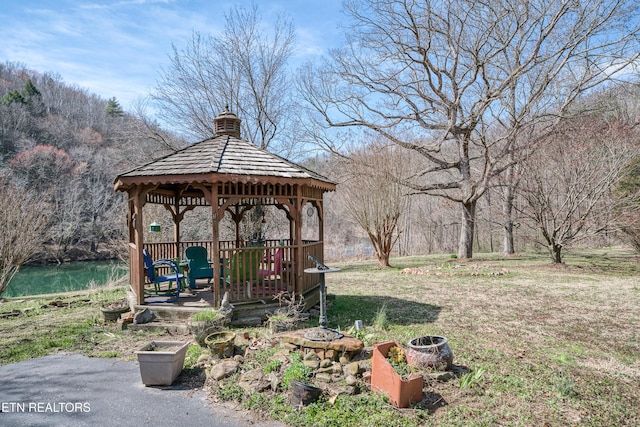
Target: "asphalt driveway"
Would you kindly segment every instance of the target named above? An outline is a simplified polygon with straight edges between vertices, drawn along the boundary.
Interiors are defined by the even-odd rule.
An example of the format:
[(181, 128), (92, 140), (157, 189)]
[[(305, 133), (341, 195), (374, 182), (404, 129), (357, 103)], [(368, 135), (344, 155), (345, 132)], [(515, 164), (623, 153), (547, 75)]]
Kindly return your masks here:
[(98, 426), (111, 425), (115, 426), (172, 425), (237, 427), (252, 426), (279, 427), (285, 425), (275, 422), (267, 422), (252, 420), (249, 415), (223, 406), (206, 403), (204, 391), (185, 390), (174, 387), (145, 387), (141, 381), (138, 363), (111, 359), (91, 358), (76, 354), (56, 354), (27, 361), (0, 366), (0, 426)]

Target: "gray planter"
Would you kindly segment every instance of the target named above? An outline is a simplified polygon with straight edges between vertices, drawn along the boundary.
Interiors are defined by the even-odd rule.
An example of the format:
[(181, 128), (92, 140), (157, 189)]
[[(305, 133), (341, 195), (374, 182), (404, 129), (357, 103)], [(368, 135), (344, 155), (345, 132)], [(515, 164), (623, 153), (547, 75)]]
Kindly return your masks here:
[(189, 342), (175, 341), (153, 341), (135, 352), (138, 359), (142, 381), (145, 386), (162, 385), (171, 385), (183, 369), (184, 362)]

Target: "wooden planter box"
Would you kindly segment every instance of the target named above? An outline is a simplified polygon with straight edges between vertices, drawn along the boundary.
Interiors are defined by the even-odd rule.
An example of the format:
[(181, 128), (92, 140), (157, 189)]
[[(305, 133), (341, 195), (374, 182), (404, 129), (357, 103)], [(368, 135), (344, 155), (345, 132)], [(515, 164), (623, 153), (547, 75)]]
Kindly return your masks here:
[(372, 390), (385, 394), (389, 399), (392, 405), (403, 409), (413, 403), (422, 401), (423, 376), (419, 374), (413, 374), (409, 378), (405, 379), (399, 376), (387, 359), (387, 354), (390, 348), (395, 347), (401, 347), (399, 343), (392, 341), (374, 344), (372, 363), (372, 367), (371, 386)]
[(189, 342), (175, 341), (153, 341), (135, 352), (138, 359), (142, 381), (145, 386), (160, 385), (171, 385), (182, 370)]

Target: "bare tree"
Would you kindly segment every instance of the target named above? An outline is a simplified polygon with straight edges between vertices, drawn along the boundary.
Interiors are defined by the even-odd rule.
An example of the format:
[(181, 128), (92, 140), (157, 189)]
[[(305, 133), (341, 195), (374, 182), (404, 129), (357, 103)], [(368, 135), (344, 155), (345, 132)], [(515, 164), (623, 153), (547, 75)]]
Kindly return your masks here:
[(366, 233), (370, 240), (380, 265), (388, 268), (391, 252), (402, 231), (398, 229), (399, 219), (406, 209), (408, 201), (407, 189), (396, 179), (410, 173), (411, 161), (407, 151), (397, 146), (386, 144), (380, 140), (374, 141), (365, 146), (354, 150), (343, 162), (341, 169), (345, 175), (338, 191), (348, 214)]
[[(632, 0), (612, 1), (607, 0), (559, 1), (536, 0), (525, 2), (506, 0), (487, 1), (463, 0), (440, 2), (419, 2), (412, 0), (348, 0), (343, 4), (351, 21), (347, 29), (347, 46), (331, 52), (329, 60), (319, 67), (310, 65), (301, 71), (301, 90), (316, 119), (329, 127), (369, 129), (424, 158), (427, 166), (404, 184), (419, 192), (444, 197), (458, 203), (462, 212), (458, 257), (469, 258), (472, 253), (477, 202), (494, 179), (517, 161), (517, 138), (522, 130), (540, 123), (541, 119), (560, 116), (580, 93), (595, 86), (628, 67), (638, 57), (637, 4)], [(322, 140), (330, 149), (339, 150), (331, 138)]]
[(610, 194), (619, 178), (620, 171), (634, 153), (628, 140), (632, 137), (627, 130), (616, 127), (597, 127), (603, 123), (595, 119), (587, 118), (566, 123), (552, 135), (525, 161), (519, 193), (525, 202), (519, 209), (530, 225), (538, 231), (539, 243), (547, 247), (553, 263), (562, 263), (562, 249), (569, 244), (609, 229), (616, 219), (612, 216)]
[(227, 108), (237, 113), (242, 119), (243, 136), (263, 148), (271, 147), (284, 130), (290, 105), (287, 62), (292, 53), (294, 38), (294, 28), (290, 20), (280, 16), (267, 36), (263, 29), (257, 6), (247, 9), (235, 7), (225, 16), (226, 23), (224, 32), (220, 36), (205, 35), (195, 32), (187, 45), (181, 49), (174, 46), (170, 65), (161, 71), (159, 80), (152, 98), (159, 106), (159, 117), (167, 123), (187, 135), (206, 139), (214, 134), (213, 119)]
[(2, 178), (0, 182), (0, 295), (5, 291), (22, 264), (28, 261), (41, 246), (44, 233), (48, 222), (46, 205), (33, 193), (19, 188)]

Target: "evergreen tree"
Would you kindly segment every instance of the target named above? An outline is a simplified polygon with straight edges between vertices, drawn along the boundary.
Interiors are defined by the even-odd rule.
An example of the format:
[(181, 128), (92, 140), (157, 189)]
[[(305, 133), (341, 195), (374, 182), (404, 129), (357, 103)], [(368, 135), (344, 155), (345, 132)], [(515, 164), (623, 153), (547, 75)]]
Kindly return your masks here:
[(7, 105), (15, 103), (25, 104), (26, 102), (24, 97), (21, 93), (14, 89), (3, 96), (0, 100), (1, 104)]
[(31, 79), (29, 79), (25, 84), (22, 93), (23, 98), (28, 102), (29, 101), (33, 98), (36, 97), (40, 97), (41, 93), (39, 91), (33, 83)]
[(28, 79), (23, 88), (21, 94), (25, 104), (27, 104), (30, 111), (34, 116), (42, 116), (45, 112), (46, 109), (42, 101), (42, 97), (40, 92), (33, 83), (31, 79)]
[(116, 117), (120, 117), (124, 115), (124, 112), (121, 107), (119, 103), (115, 97), (113, 97), (108, 100), (105, 110), (106, 114), (110, 116)]

